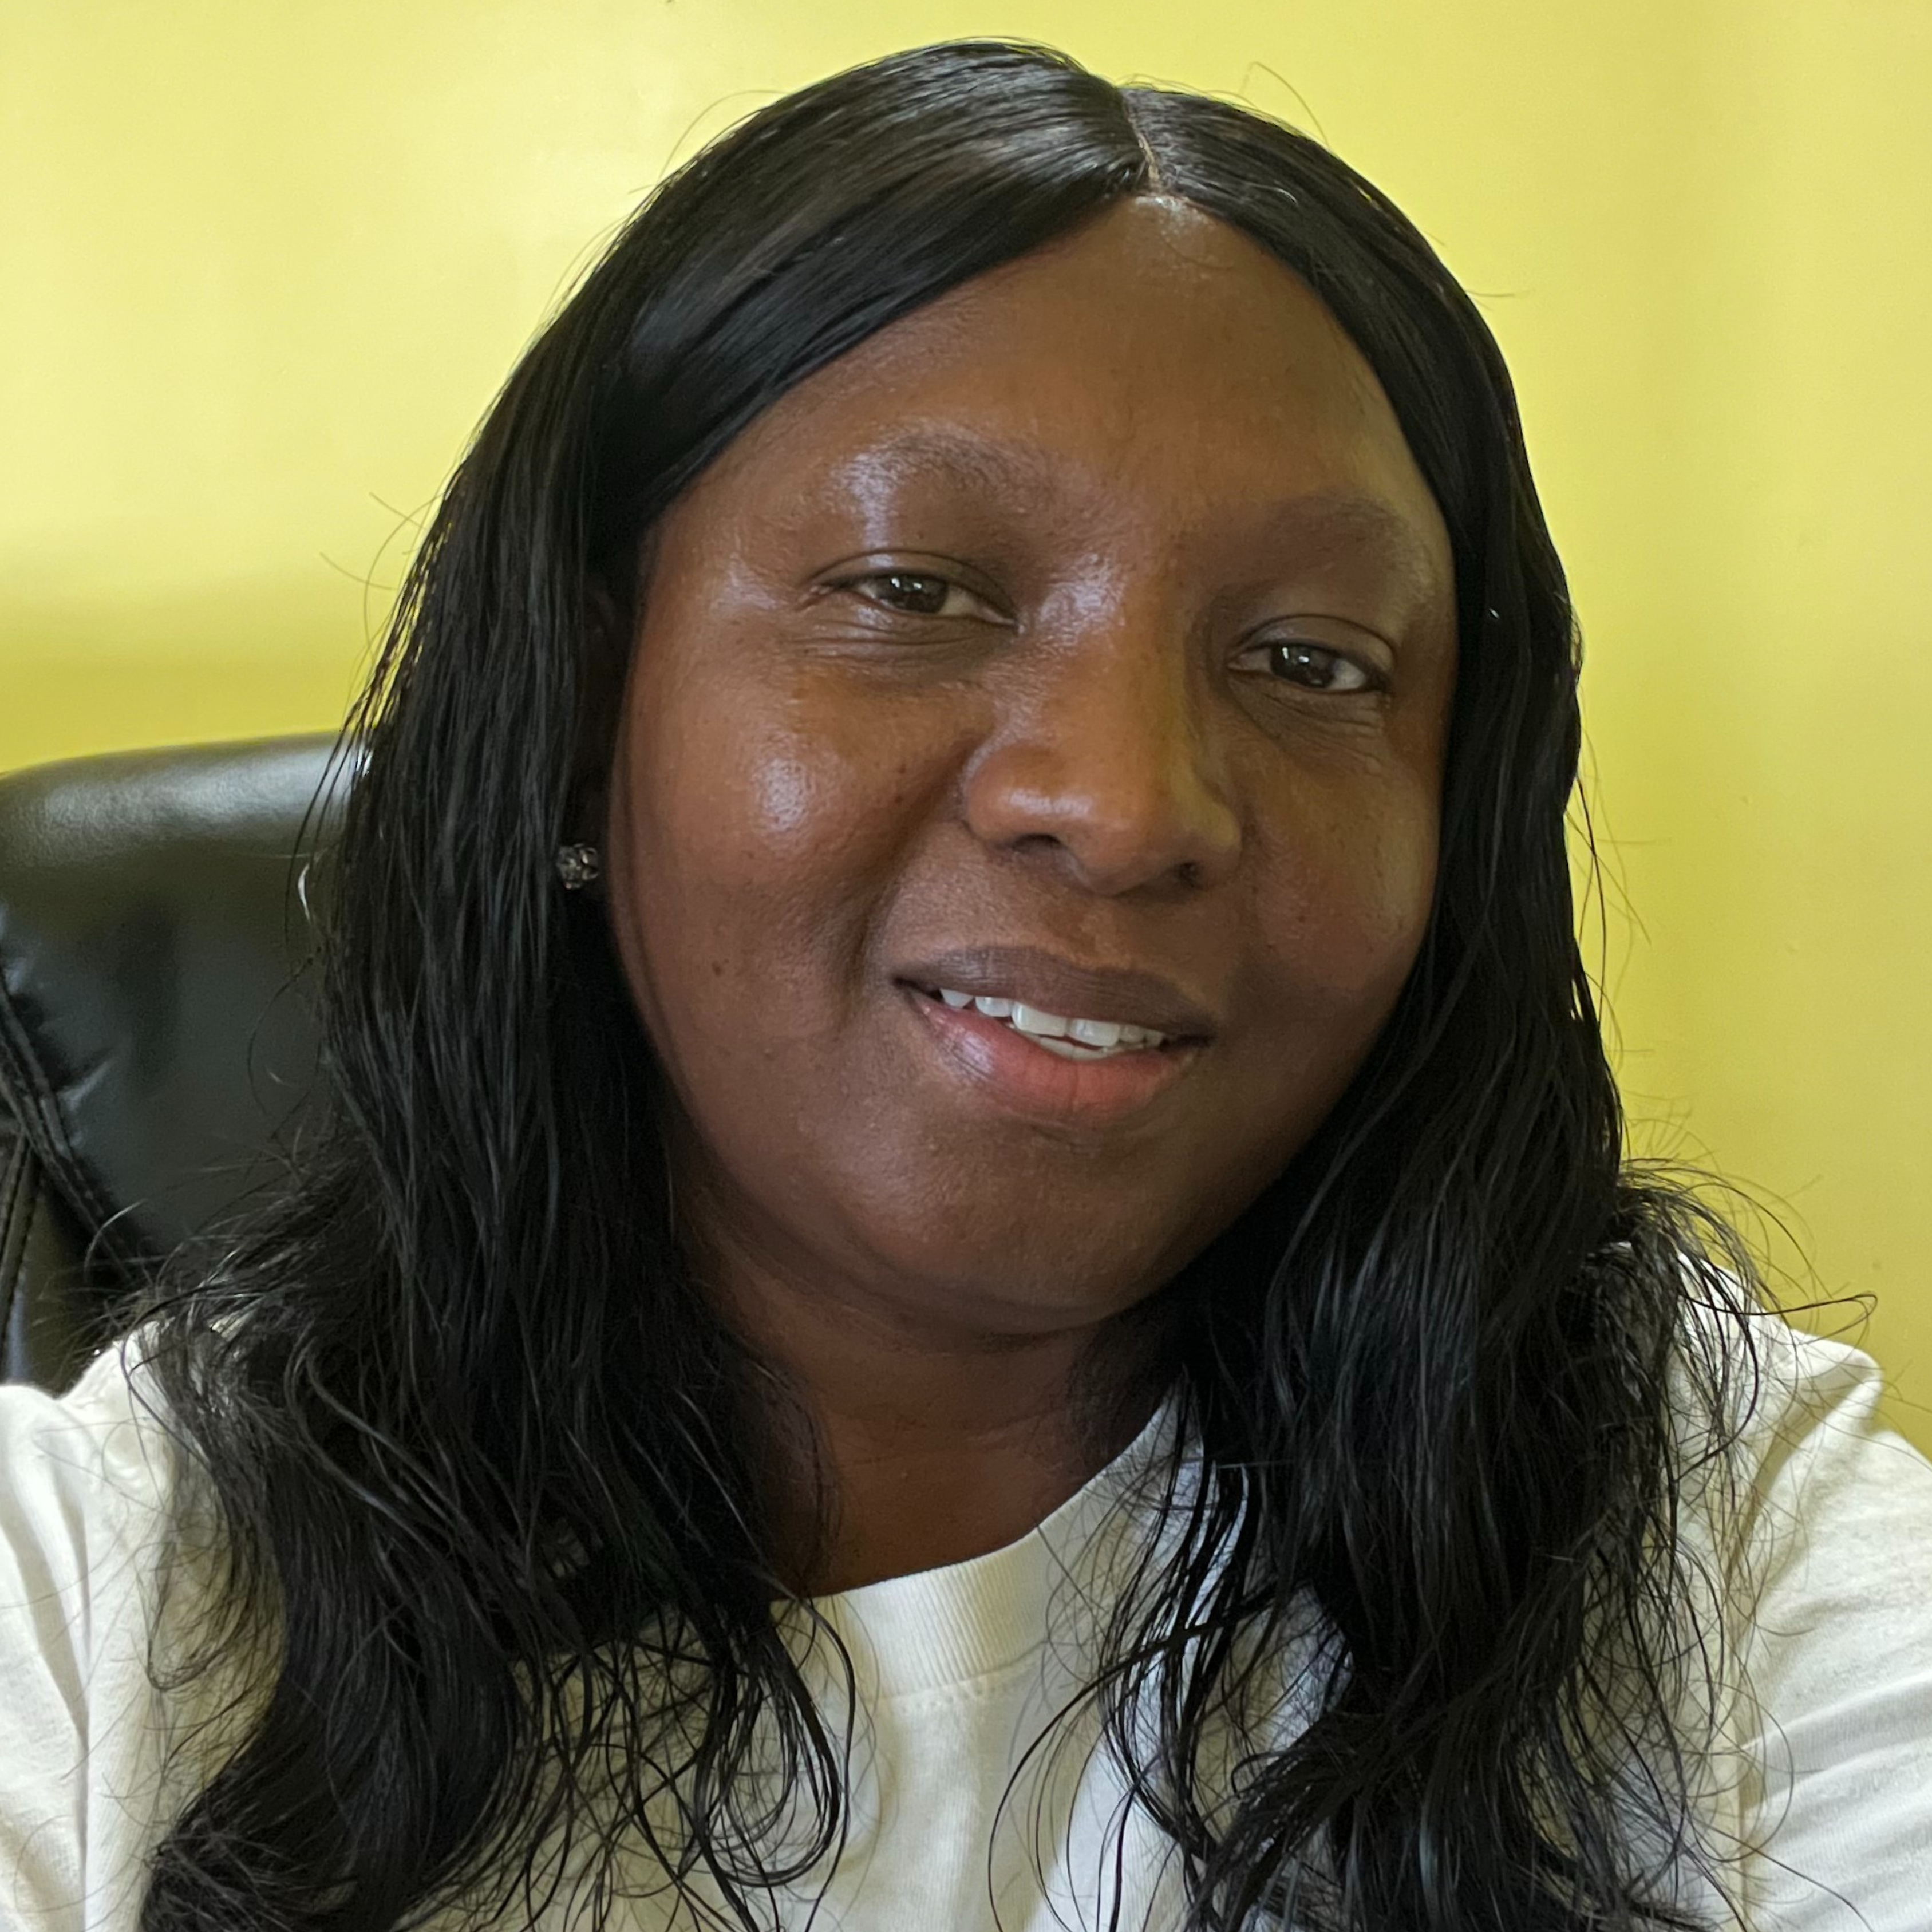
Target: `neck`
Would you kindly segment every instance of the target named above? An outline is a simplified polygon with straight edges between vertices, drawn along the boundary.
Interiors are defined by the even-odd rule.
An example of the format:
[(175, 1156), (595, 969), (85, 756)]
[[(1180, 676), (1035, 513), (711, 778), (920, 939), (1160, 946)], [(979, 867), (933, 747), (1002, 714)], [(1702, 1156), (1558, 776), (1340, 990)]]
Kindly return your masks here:
[(807, 1276), (734, 1244), (710, 1242), (700, 1272), (734, 1330), (773, 1372), (760, 1420), (770, 1448), (769, 1484), (781, 1577), (799, 1595), (822, 1595), (970, 1559), (1018, 1540), (1084, 1486), (1132, 1440), (1158, 1401), (1141, 1327), (1112, 1317), (1039, 1333), (1003, 1331), (926, 1316), (886, 1292)]
[(787, 1541), (800, 1557), (794, 1573), (810, 1594), (830, 1594), (885, 1578), (960, 1562), (1016, 1541), (1074, 1494), (1124, 1445), (1084, 1426), (1073, 1409), (1072, 1384), (1093, 1345), (1088, 1336), (1045, 1337), (1027, 1348), (853, 1346), (848, 1346), (832, 1375), (807, 1377), (796, 1355), (789, 1364), (794, 1382), (808, 1389), (807, 1408), (824, 1472), (824, 1503), (794, 1484)]

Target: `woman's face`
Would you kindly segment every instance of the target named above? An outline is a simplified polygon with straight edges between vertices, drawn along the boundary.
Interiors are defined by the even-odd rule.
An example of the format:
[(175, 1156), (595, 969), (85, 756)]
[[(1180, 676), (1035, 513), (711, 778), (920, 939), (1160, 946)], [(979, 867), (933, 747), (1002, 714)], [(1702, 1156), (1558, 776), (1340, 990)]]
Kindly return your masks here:
[(1095, 1322), (1144, 1298), (1237, 1216), (1322, 1121), (1383, 1026), (1415, 955), (1431, 903), (1455, 635), (1446, 530), (1374, 376), (1308, 289), (1247, 239), (1189, 208), (1142, 200), (910, 315), (796, 387), (754, 422), (670, 511), (657, 530), (612, 772), (606, 839), (613, 922), (638, 1011), (683, 1106), (683, 1179), (713, 1249), (922, 1323), (1018, 1337)]

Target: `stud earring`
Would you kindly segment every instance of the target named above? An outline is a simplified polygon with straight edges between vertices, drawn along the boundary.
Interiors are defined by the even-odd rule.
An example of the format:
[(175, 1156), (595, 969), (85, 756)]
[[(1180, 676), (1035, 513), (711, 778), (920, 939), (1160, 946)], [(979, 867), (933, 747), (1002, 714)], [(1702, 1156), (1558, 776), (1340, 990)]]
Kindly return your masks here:
[(566, 844), (559, 848), (555, 861), (558, 874), (566, 890), (579, 890), (596, 880), (601, 875), (601, 856), (595, 845), (581, 843)]

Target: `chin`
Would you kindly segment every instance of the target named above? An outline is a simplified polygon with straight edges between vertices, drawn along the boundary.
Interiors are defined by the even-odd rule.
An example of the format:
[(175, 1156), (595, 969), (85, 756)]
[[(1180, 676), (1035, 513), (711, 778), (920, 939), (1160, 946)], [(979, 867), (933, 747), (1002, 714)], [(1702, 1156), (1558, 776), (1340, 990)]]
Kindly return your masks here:
[(909, 1315), (960, 1322), (994, 1334), (1025, 1335), (1093, 1325), (1126, 1312), (1153, 1297), (1206, 1243), (1178, 1229), (1114, 1228), (1111, 1240), (1096, 1240), (1093, 1222), (987, 1216), (982, 1212), (970, 1226), (937, 1226), (930, 1215), (901, 1228), (902, 1238), (874, 1256), (873, 1273), (880, 1289)]

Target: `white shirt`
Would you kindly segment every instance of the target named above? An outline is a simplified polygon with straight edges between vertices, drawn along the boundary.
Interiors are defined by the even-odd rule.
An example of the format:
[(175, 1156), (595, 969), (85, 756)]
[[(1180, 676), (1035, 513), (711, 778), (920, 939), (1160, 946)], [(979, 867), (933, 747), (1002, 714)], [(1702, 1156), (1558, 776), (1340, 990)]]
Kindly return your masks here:
[[(1024, 1539), (971, 1562), (867, 1586), (816, 1606), (852, 1653), (862, 1714), (850, 1761), (851, 1824), (836, 1870), (771, 1902), (773, 1925), (883, 1932), (918, 1926), (974, 1932), (1043, 1932), (1105, 1924), (1118, 1886), (1124, 1926), (1176, 1924), (1181, 1895), (1166, 1842), (1138, 1812), (1120, 1812), (1121, 1784), (1090, 1724), (1070, 1725), (1007, 1790), (1028, 1745), (1081, 1682), (1093, 1612), (1105, 1610), (1123, 1538), (1154, 1530), (1114, 1506), (1148, 1461), (1150, 1433)], [(1707, 1802), (1714, 1843), (1745, 1846), (1727, 1876), (1753, 1932), (1932, 1932), (1932, 1464), (1876, 1419), (1881, 1376), (1867, 1355), (1766, 1322), (1765, 1388), (1744, 1445), (1756, 1611), (1745, 1630), (1754, 1704)], [(163, 1745), (178, 1712), (149, 1687), (146, 1659), (170, 1520), (170, 1450), (110, 1352), (62, 1400), (25, 1387), (0, 1388), (0, 1925), (8, 1932), (135, 1932), (144, 1864), (188, 1789), (164, 1778)], [(641, 1868), (613, 1928), (653, 1932), (690, 1924)], [(172, 1588), (164, 1616), (191, 1630), (202, 1609), (192, 1576)], [(835, 1681), (823, 1646), (807, 1658), (807, 1679), (832, 1696)], [(1679, 1897), (1710, 1908), (1692, 1874)], [(539, 1926), (568, 1922), (561, 1901)]]

